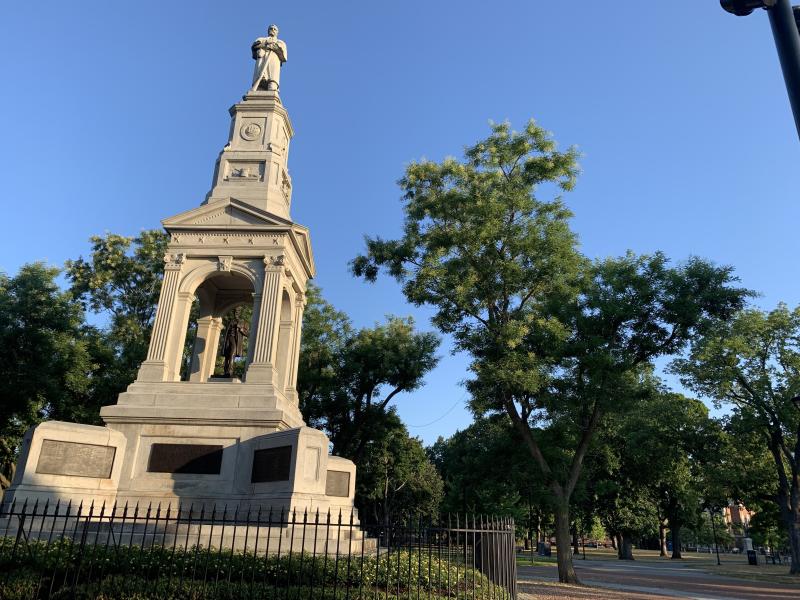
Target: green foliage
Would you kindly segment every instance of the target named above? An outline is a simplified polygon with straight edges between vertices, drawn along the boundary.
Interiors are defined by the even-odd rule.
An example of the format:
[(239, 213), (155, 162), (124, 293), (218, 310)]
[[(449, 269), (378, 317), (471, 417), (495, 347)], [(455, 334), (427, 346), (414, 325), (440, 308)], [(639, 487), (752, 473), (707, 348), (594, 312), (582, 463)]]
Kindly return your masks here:
[(435, 307), (434, 323), (445, 332), (453, 334), (459, 348), (475, 354), (490, 345), (506, 348), (516, 348), (535, 321), (534, 307), (549, 294), (560, 292), (572, 280), (581, 259), (575, 250), (576, 240), (567, 223), (571, 214), (559, 198), (539, 202), (532, 193), (537, 185), (551, 181), (568, 191), (574, 184), (577, 170), (575, 149), (560, 154), (547, 133), (531, 121), (523, 132), (513, 132), (507, 123), (492, 126), (491, 136), (466, 150), (464, 163), (449, 158), (441, 163), (428, 162), (412, 163), (399, 183), (404, 195), (405, 222), (403, 238), (394, 241), (367, 238), (367, 253), (352, 261), (352, 272), (373, 282), (382, 267), (401, 282), (407, 299), (415, 304)]
[[(530, 458), (527, 450), (516, 441), (510, 421), (505, 417), (477, 418), (472, 425), (446, 439), (440, 437), (429, 450), (430, 456), (445, 482), (445, 496), (442, 506), (442, 511), (455, 513), (491, 514), (513, 516), (518, 524), (528, 524), (527, 529), (535, 529), (542, 508), (548, 509), (548, 496), (540, 478), (529, 467)], [(498, 457), (502, 457), (503, 468), (498, 470)]]
[[(314, 587), (314, 598), (371, 598), (379, 596), (399, 597), (419, 591), (426, 596), (458, 598), (465, 597), (486, 597), (499, 591), (477, 570), (428, 552), (406, 551), (394, 552), (390, 555), (341, 557), (295, 553), (282, 556), (257, 556), (252, 553), (223, 551), (200, 546), (184, 549), (161, 548), (157, 545), (144, 549), (133, 546), (108, 547), (101, 545), (80, 546), (67, 539), (49, 544), (31, 541), (24, 551), (11, 558), (11, 545), (0, 546), (0, 569), (15, 573), (4, 588), (4, 598), (27, 598), (43, 577), (44, 589), (49, 589), (51, 577), (57, 591), (54, 597), (101, 598), (196, 598), (248, 597), (252, 592), (256, 597), (277, 598), (306, 598)], [(74, 580), (79, 573), (76, 587), (60, 587)]]
[[(730, 431), (738, 433), (741, 440), (741, 453), (751, 456), (753, 468), (748, 481), (741, 476), (734, 479), (741, 494), (764, 498), (771, 495), (779, 510), (792, 551), (791, 573), (800, 574), (800, 530), (796, 518), (800, 505), (800, 412), (791, 399), (800, 393), (800, 307), (793, 310), (782, 304), (772, 311), (766, 312), (755, 309), (742, 310), (733, 319), (718, 323), (705, 336), (694, 340), (689, 357), (674, 361), (672, 367), (686, 385), (711, 398), (718, 404), (730, 405), (733, 411), (728, 423)], [(753, 433), (760, 438), (760, 446), (772, 458), (773, 484), (766, 483), (763, 477), (766, 455), (754, 444)]]
[[(475, 414), (504, 413), (511, 419), (552, 494), (557, 516), (560, 580), (576, 581), (568, 552), (569, 504), (596, 429), (606, 414), (626, 410), (624, 399), (636, 397), (625, 389), (635, 385), (637, 370), (661, 356), (678, 352), (703, 330), (741, 308), (748, 291), (734, 287), (733, 271), (696, 258), (672, 267), (664, 255), (638, 256), (634, 254), (592, 262), (580, 255), (568, 221), (571, 215), (558, 196), (546, 202), (536, 198), (537, 188), (544, 183), (569, 191), (577, 175), (576, 151), (558, 152), (549, 134), (531, 121), (522, 132), (512, 132), (508, 124), (494, 125), (490, 137), (466, 149), (464, 160), (413, 163), (399, 183), (403, 191), (405, 220), (401, 239), (366, 238), (366, 253), (352, 260), (352, 273), (373, 282), (382, 268), (399, 281), (409, 302), (434, 307), (434, 324), (454, 337), (457, 348), (471, 353), (474, 379), (468, 382)], [(548, 457), (543, 450), (550, 442), (559, 451)]]
[(94, 368), (90, 354), (91, 344), (85, 337), (82, 326), (83, 312), (68, 293), (61, 292), (55, 280), (59, 271), (37, 262), (22, 267), (14, 278), (0, 273), (0, 399), (0, 487), (7, 487), (12, 474), (19, 442), (26, 429), (47, 417), (72, 412), (74, 406), (83, 403), (92, 386), (86, 375)]
[(722, 420), (723, 433), (723, 446), (720, 452), (720, 460), (715, 464), (715, 468), (706, 473), (709, 487), (713, 489), (759, 513), (772, 509), (777, 510), (776, 504), (778, 483), (775, 473), (774, 459), (765, 443), (763, 433), (752, 427), (751, 420), (738, 413), (732, 413)]
[(108, 318), (107, 325), (94, 331), (92, 347), (97, 366), (93, 376), (94, 384), (93, 403), (96, 409), (105, 404), (114, 404), (117, 396), (135, 377), (137, 368), (145, 358), (160, 291), (164, 264), (163, 259), (168, 241), (166, 234), (159, 230), (148, 230), (133, 238), (112, 234), (91, 237), (92, 253), (88, 259), (81, 258), (66, 263), (66, 274), (73, 294), (85, 308)]
[(754, 514), (750, 521), (748, 532), (756, 547), (760, 546), (769, 547), (775, 549), (785, 548), (789, 542), (785, 525), (782, 521), (780, 513), (775, 503), (764, 504), (764, 506)]
[(688, 540), (697, 545), (714, 547), (715, 539), (720, 548), (724, 548), (732, 546), (734, 538), (728, 531), (722, 515), (716, 510), (714, 514), (714, 528), (711, 524), (711, 516), (707, 511), (703, 511), (688, 529)]
[(319, 427), (328, 433), (335, 454), (354, 460), (358, 468), (356, 502), (360, 510), (378, 520), (435, 515), (442, 493), (441, 479), (427, 458), (419, 441), (410, 437), (391, 404), (399, 395), (417, 390), (423, 383), (423, 378), (437, 363), (436, 350), (440, 342), (436, 334), (416, 332), (412, 319), (389, 317), (386, 322), (370, 328), (354, 329), (348, 317), (324, 300), (318, 288), (310, 285), (307, 294), (308, 303), (304, 315), (298, 381), (298, 392), (301, 410), (310, 426)]
[(161, 277), (163, 270), (163, 258), (168, 242), (167, 235), (161, 230), (148, 230), (133, 238), (112, 234), (91, 237), (92, 255), (88, 261), (83, 258), (67, 262), (67, 275), (71, 283), (71, 290), (91, 311), (108, 313), (112, 320), (111, 327), (122, 340), (137, 342), (152, 324), (160, 291)]
[(657, 524), (665, 520), (674, 531), (686, 525), (695, 528), (702, 518), (702, 510), (709, 505), (721, 506), (728, 500), (725, 491), (707, 478), (725, 458), (725, 440), (718, 423), (709, 418), (707, 408), (699, 401), (665, 391), (658, 380), (647, 373), (642, 379), (639, 398), (626, 413), (610, 415), (601, 429), (597, 447), (592, 450), (588, 458), (589, 477), (587, 502), (599, 512), (602, 521), (609, 531), (635, 538), (655, 535)]
[(386, 323), (354, 331), (348, 318), (325, 301), (316, 287), (310, 286), (308, 294), (308, 302), (304, 316), (298, 387), (301, 409), (308, 423), (324, 429), (329, 435), (335, 453), (359, 462), (368, 443), (384, 436), (390, 431), (388, 412), (390, 403), (397, 395), (417, 390), (423, 383), (423, 377), (439, 362), (435, 354), (440, 341), (435, 334), (416, 332), (412, 318), (389, 317)]
[(377, 522), (389, 523), (438, 517), (443, 491), (443, 485), (441, 477), (429, 459), (420, 440), (410, 437), (406, 429), (393, 414), (396, 423), (385, 436), (372, 440), (367, 444), (358, 472), (358, 492), (357, 503), (362, 519), (368, 515)]

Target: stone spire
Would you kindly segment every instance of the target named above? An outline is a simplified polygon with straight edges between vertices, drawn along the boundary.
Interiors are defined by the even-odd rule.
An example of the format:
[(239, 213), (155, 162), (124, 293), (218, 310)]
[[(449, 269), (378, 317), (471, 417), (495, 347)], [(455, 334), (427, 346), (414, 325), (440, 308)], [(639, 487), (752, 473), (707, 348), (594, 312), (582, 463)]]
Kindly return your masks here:
[(287, 166), (289, 143), (293, 135), (291, 122), (278, 94), (281, 65), (286, 61), (286, 44), (277, 38), (277, 29), (274, 25), (269, 28), (269, 37), (257, 39), (252, 46), (253, 57), (256, 61), (252, 87), (239, 103), (234, 105), (229, 111), (232, 118), (228, 142), (217, 159), (211, 188), (203, 204), (210, 204), (232, 198), (287, 220), (291, 220), (290, 213), (292, 185)]

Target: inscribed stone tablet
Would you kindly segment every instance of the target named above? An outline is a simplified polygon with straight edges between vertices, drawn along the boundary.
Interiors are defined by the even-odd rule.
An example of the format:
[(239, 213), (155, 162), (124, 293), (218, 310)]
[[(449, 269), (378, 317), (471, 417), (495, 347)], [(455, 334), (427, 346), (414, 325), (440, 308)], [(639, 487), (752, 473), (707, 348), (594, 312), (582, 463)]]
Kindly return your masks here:
[(190, 474), (219, 474), (221, 470), (223, 451), (223, 445), (179, 444), (158, 443), (152, 444), (148, 464), (148, 472)]
[(116, 450), (115, 446), (108, 446), (44, 439), (35, 473), (81, 477), (102, 478), (110, 478)]
[(339, 497), (348, 497), (350, 488), (350, 473), (345, 471), (341, 471), (327, 470), (326, 487), (325, 495)]
[(254, 451), (253, 465), (251, 479), (251, 483), (258, 483), (282, 481), (288, 481), (290, 477), (290, 471), (292, 451), (292, 446), (278, 447), (258, 450)]

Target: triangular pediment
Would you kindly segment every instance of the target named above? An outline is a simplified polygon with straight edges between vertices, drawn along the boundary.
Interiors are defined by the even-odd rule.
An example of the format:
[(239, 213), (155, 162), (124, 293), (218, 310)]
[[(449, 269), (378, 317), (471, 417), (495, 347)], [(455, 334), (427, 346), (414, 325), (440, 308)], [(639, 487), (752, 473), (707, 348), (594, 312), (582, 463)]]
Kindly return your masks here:
[(212, 202), (166, 219), (161, 222), (167, 230), (174, 229), (183, 229), (228, 228), (232, 229), (291, 225), (292, 222), (233, 198), (229, 198), (224, 200)]
[(301, 225), (295, 224), (292, 228), (290, 235), (293, 244), (298, 253), (302, 258), (309, 270), (310, 276), (314, 277), (315, 271), (314, 260), (310, 242), (308, 229)]

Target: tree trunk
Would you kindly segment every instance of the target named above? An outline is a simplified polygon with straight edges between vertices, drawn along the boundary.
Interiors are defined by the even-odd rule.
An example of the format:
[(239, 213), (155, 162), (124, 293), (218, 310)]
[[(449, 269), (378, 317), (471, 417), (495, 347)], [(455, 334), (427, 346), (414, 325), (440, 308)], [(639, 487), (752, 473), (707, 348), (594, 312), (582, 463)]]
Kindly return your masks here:
[(800, 574), (800, 524), (795, 516), (799, 514), (796, 499), (796, 494), (786, 493), (786, 490), (780, 489), (778, 496), (781, 512), (781, 516), (783, 520), (787, 535), (791, 552), (791, 559), (790, 574)]
[(664, 557), (668, 556), (668, 550), (666, 532), (666, 524), (662, 521), (659, 525), (660, 556)]
[(612, 547), (614, 550), (618, 550), (617, 535), (617, 534), (612, 532), (610, 535)]
[(564, 502), (557, 505), (555, 512), (556, 521), (555, 526), (555, 531), (559, 580), (562, 583), (578, 584), (580, 583), (575, 572), (572, 559), (571, 549), (570, 520), (568, 503)]
[[(796, 575), (800, 573), (800, 523), (797, 522), (797, 519), (793, 519), (791, 524), (789, 526), (789, 540), (791, 551), (791, 559), (790, 574)], [(795, 509), (794, 514), (796, 515), (798, 511)]]
[(572, 533), (572, 546), (574, 555), (578, 555), (580, 552), (580, 547), (578, 534), (577, 527), (573, 526)]
[(670, 529), (673, 548), (671, 559), (682, 559), (681, 549), (680, 530), (681, 528), (679, 524), (675, 523), (671, 523)]
[(618, 560), (634, 560), (632, 552), (632, 541), (628, 535), (624, 534), (620, 534), (620, 542), (618, 552)]
[(782, 520), (783, 520), (791, 551), (791, 559), (790, 574), (800, 574), (800, 475), (798, 471), (798, 456), (800, 452), (800, 427), (799, 425), (794, 450), (794, 461), (785, 461), (784, 456), (781, 452), (783, 434), (778, 427), (772, 431), (769, 446), (770, 451), (773, 456), (777, 471), (779, 485), (777, 499)]

